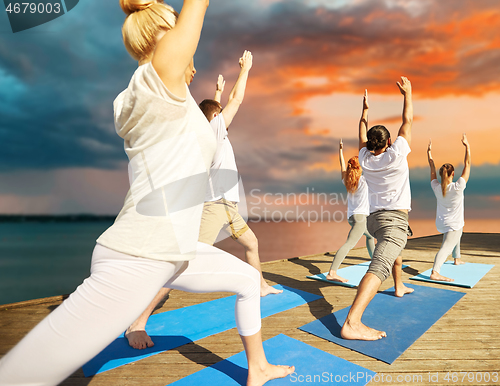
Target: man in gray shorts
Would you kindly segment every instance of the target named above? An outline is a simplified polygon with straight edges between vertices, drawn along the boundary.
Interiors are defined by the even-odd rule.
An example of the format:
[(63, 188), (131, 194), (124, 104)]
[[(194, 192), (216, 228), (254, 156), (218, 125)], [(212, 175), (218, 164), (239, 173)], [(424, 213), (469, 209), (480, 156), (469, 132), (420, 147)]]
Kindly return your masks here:
[(408, 224), (408, 213), (411, 209), (411, 195), (407, 157), (410, 152), (411, 132), (413, 117), (412, 90), (410, 81), (404, 77), (397, 84), (404, 98), (403, 115), (403, 122), (399, 130), (397, 139), (392, 143), (389, 132), (385, 127), (380, 125), (372, 127), (367, 134), (368, 109), (367, 92), (365, 91), (362, 115), (359, 126), (359, 159), (368, 187), (369, 192), (370, 214), (367, 220), (368, 231), (376, 238), (377, 242), (370, 266), (360, 284), (355, 298), (341, 331), (341, 335), (344, 339), (367, 340), (377, 340), (386, 336), (386, 332), (376, 330), (366, 326), (361, 322), (361, 318), (366, 308), (377, 292), (382, 282), (390, 276), (392, 270), (395, 282), (396, 296), (400, 297), (414, 290), (403, 285), (401, 277), (402, 259), (400, 255), (407, 242)]

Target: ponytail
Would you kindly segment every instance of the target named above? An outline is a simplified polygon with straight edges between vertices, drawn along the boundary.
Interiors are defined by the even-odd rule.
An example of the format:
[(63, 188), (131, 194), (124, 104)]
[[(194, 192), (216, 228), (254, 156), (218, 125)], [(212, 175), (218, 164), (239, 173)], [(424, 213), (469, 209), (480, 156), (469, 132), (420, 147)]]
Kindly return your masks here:
[(443, 164), (440, 169), (439, 172), (441, 179), (441, 184), (442, 194), (444, 198), (446, 194), (446, 190), (448, 183), (447, 184), (447, 179), (454, 171), (454, 166), (448, 163), (447, 164)]
[(358, 188), (359, 180), (362, 174), (362, 169), (360, 165), (358, 156), (356, 156), (351, 158), (348, 162), (347, 168), (344, 182), (347, 190), (350, 193), (355, 193)]
[(390, 134), (386, 127), (381, 125), (376, 125), (371, 128), (367, 133), (367, 142), (366, 146), (368, 151), (383, 149), (387, 144), (389, 137), (390, 139)]

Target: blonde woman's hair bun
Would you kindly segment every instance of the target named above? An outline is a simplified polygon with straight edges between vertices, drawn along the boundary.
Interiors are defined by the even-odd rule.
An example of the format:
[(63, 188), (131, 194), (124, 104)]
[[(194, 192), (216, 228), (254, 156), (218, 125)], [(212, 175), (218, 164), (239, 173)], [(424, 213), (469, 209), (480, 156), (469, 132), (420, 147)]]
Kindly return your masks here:
[(127, 14), (122, 29), (123, 40), (126, 48), (130, 55), (139, 62), (143, 62), (150, 60), (155, 49), (157, 41), (157, 36), (160, 31), (168, 31), (175, 27), (178, 16), (178, 14), (171, 6), (164, 4), (163, 0), (119, 0), (123, 11)]
[(128, 15), (129, 15), (135, 12), (141, 11), (150, 7), (154, 4), (163, 4), (163, 0), (120, 0), (120, 5), (123, 11)]

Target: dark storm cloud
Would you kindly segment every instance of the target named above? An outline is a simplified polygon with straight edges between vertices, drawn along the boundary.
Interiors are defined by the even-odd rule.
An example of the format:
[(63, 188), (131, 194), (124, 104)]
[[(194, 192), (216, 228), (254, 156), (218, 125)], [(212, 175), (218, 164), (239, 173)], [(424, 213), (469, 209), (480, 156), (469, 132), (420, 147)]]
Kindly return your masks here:
[(128, 56), (121, 42), (120, 29), (124, 15), (116, 2), (91, 2), (83, 4), (67, 15), (36, 29), (15, 34), (4, 32), (0, 34), (0, 140), (4, 146), (0, 156), (0, 171), (9, 171), (17, 169), (41, 169), (65, 167), (82, 167), (115, 168), (119, 162), (124, 160), (123, 143), (114, 132), (112, 110), (113, 99), (125, 87), (136, 65)]

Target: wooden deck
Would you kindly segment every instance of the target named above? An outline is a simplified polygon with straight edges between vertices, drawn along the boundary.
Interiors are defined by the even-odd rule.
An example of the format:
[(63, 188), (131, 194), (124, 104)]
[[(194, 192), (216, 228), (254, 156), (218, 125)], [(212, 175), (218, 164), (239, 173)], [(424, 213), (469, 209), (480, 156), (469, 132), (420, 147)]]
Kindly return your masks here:
[[(378, 382), (371, 381), (371, 385), (405, 384), (414, 385), (457, 385), (500, 384), (500, 253), (500, 234), (466, 233), (462, 239), (462, 254), (465, 261), (497, 265), (472, 289), (468, 289), (410, 281), (419, 285), (450, 289), (467, 293), (458, 303), (391, 365), (378, 361), (296, 329), (304, 324), (351, 305), (357, 290), (306, 279), (306, 275), (324, 272), (329, 268), (331, 257), (322, 254), (263, 264), (264, 277), (271, 282), (278, 283), (320, 295), (324, 298), (263, 319), (262, 335), (265, 340), (282, 333), (378, 373)], [(61, 385), (124, 386), (164, 386), (243, 350), (236, 328), (164, 353), (88, 378), (79, 370)], [(0, 307), (0, 357), (14, 345), (39, 321), (61, 302), (61, 297)], [(405, 264), (410, 266), (403, 271), (403, 278), (406, 283), (409, 277), (429, 269), (441, 242), (441, 235), (411, 239), (403, 255)], [(210, 294), (191, 294), (174, 291), (170, 298), (157, 313), (210, 300), (229, 295), (224, 293)], [(368, 260), (366, 248), (359, 248), (351, 251), (343, 266), (356, 264)], [(381, 290), (391, 287), (393, 283), (391, 278), (383, 283)], [(487, 372), (490, 377), (490, 382), (483, 382)], [(458, 380), (454, 381), (451, 373), (456, 373)], [(449, 382), (444, 378), (449, 373)], [(390, 376), (393, 382), (386, 382)]]

